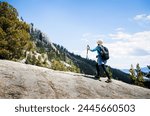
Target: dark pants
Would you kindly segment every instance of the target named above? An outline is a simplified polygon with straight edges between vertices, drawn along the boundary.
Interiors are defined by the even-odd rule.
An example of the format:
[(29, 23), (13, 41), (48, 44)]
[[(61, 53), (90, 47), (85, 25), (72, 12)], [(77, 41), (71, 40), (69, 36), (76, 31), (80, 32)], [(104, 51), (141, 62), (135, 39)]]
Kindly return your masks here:
[(109, 79), (111, 79), (107, 70), (106, 71), (106, 66), (104, 64), (98, 65), (98, 62), (96, 65), (97, 74), (99, 77), (100, 73), (100, 68), (101, 66), (103, 70), (108, 78)]

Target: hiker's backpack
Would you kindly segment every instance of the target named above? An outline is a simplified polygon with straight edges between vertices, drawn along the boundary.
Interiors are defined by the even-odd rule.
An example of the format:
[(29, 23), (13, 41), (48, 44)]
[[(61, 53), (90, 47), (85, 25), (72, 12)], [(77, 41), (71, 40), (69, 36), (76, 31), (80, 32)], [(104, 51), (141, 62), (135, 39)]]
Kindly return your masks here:
[(101, 52), (99, 51), (98, 51), (101, 55), (103, 61), (104, 59), (104, 61), (109, 59), (109, 51), (107, 47), (103, 46), (99, 47), (101, 48)]

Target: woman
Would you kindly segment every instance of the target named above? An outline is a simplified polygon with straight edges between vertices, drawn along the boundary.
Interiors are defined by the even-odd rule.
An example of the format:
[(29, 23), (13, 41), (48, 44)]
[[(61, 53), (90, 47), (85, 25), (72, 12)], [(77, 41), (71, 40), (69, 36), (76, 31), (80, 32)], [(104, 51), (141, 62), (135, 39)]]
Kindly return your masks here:
[(107, 81), (104, 82), (109, 82), (107, 83), (111, 82), (111, 79), (109, 74), (107, 70), (106, 71), (106, 66), (104, 65), (108, 62), (105, 60), (103, 60), (101, 55), (102, 51), (102, 46), (103, 42), (100, 40), (98, 40), (97, 43), (97, 47), (93, 49), (90, 49), (90, 46), (88, 49), (92, 52), (93, 52), (97, 51), (98, 55), (96, 56), (97, 58), (97, 63), (98, 63), (96, 67), (97, 71), (97, 75), (94, 77), (99, 78), (100, 82), (101, 81), (99, 75), (100, 77), (99, 72), (99, 68), (102, 67), (102, 68), (106, 74), (107, 78), (108, 77)]

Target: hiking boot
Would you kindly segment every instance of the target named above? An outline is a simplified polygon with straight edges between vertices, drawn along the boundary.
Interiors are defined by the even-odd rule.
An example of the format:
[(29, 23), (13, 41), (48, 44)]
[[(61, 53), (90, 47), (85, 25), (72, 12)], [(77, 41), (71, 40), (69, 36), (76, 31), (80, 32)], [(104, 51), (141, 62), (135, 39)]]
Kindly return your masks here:
[(110, 79), (108, 79), (104, 82), (109, 83), (113, 81)]

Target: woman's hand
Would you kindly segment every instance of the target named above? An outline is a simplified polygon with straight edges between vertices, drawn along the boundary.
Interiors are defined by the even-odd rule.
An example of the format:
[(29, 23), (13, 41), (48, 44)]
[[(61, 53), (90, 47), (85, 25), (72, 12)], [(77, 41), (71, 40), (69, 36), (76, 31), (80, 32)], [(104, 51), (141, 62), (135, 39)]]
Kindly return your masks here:
[(87, 50), (90, 50), (90, 46), (88, 44), (87, 46)]

